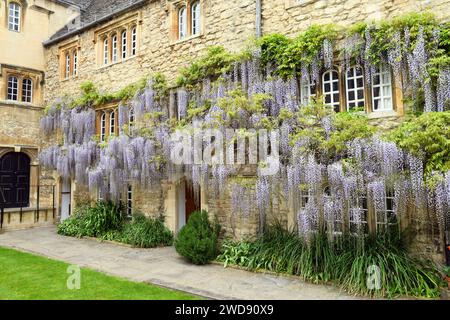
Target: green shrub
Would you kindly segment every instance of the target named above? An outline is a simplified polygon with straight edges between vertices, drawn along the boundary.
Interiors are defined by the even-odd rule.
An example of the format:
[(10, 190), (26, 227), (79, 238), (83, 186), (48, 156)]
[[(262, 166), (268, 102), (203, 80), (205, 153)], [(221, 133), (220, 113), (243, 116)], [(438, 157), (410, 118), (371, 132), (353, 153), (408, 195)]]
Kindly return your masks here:
[(217, 257), (218, 250), (217, 246), (220, 227), (218, 223), (211, 224), (208, 218), (208, 213), (205, 211), (200, 211), (192, 213), (186, 225), (181, 229), (175, 242), (176, 251), (182, 256), (186, 258), (191, 262), (195, 264), (206, 264)]
[[(316, 282), (332, 282), (351, 293), (392, 297), (400, 295), (408, 295), (422, 297), (435, 297), (439, 295), (439, 286), (441, 282), (437, 271), (431, 263), (409, 255), (402, 239), (397, 233), (379, 234), (375, 237), (368, 237), (363, 240), (348, 236), (337, 238), (332, 243), (324, 232), (317, 233), (307, 243), (294, 231), (288, 231), (279, 225), (268, 226), (264, 233), (255, 242), (224, 242), (221, 255), (217, 258), (226, 265), (235, 264), (250, 270), (264, 269), (279, 273), (285, 273), (299, 276), (305, 279)], [(375, 290), (367, 288), (368, 267), (377, 266), (380, 271), (380, 290)]]
[(74, 214), (59, 224), (57, 228), (57, 233), (62, 235), (74, 237), (79, 237), (83, 236), (82, 231), (82, 221), (83, 223), (82, 217), (78, 214)]
[(404, 122), (397, 128), (387, 135), (388, 139), (394, 141), (398, 146), (423, 160), (426, 174), (429, 175), (433, 171), (438, 171), (445, 172), (450, 170), (450, 112), (427, 112), (418, 117), (414, 117)]
[(158, 218), (148, 218), (141, 214), (135, 214), (132, 221), (125, 224), (121, 233), (120, 234), (120, 242), (126, 243), (141, 248), (151, 248), (159, 246), (168, 246), (172, 245), (173, 239), (173, 234), (164, 224), (164, 219), (162, 216)]
[(115, 204), (111, 202), (98, 201), (94, 206), (82, 206), (77, 209), (74, 215), (67, 219), (58, 226), (58, 233), (63, 235), (72, 236), (89, 236), (93, 237), (100, 236), (110, 230), (120, 229), (123, 221), (123, 215), (124, 209), (122, 204)]

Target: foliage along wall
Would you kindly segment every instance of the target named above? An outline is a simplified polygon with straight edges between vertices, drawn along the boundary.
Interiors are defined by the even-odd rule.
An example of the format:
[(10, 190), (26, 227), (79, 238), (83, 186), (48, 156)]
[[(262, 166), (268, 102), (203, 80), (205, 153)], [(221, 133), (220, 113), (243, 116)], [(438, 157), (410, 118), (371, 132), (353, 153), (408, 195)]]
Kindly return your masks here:
[[(226, 187), (230, 186), (233, 213), (248, 214), (250, 205), (256, 203), (261, 231), (274, 193), (294, 203), (299, 235), (306, 237), (319, 229), (327, 230), (332, 237), (342, 233), (351, 233), (362, 236), (366, 233), (399, 227), (427, 225), (429, 231), (438, 226), (440, 238), (449, 222), (450, 176), (448, 164), (429, 168), (433, 152), (425, 154), (402, 144), (401, 127), (392, 142), (369, 125), (365, 117), (354, 113), (336, 113), (318, 98), (305, 105), (300, 102), (299, 83), (303, 78), (317, 85), (321, 74), (338, 62), (346, 66), (357, 64), (364, 67), (366, 84), (372, 81), (373, 74), (381, 63), (389, 65), (397, 81), (412, 94), (414, 112), (448, 111), (449, 96), (449, 24), (438, 24), (432, 16), (414, 14), (378, 25), (359, 25), (345, 32), (335, 30), (330, 26), (313, 26), (293, 40), (280, 35), (270, 35), (258, 40), (255, 46), (239, 55), (231, 54), (219, 47), (211, 47), (205, 56), (181, 71), (176, 92), (177, 114), (172, 114), (170, 103), (174, 100), (163, 77), (157, 75), (124, 93), (102, 96), (91, 86), (85, 87), (83, 96), (77, 99), (65, 97), (50, 106), (42, 120), (42, 128), (47, 135), (62, 132), (63, 142), (42, 152), (40, 158), (43, 165), (88, 186), (91, 191), (101, 189), (112, 201), (120, 198), (120, 186), (130, 181), (145, 188), (152, 188), (181, 170), (192, 183), (197, 194), (201, 186), (211, 188), (204, 192), (215, 198), (223, 197)], [(220, 129), (225, 135), (228, 128), (238, 129), (238, 136), (251, 138), (253, 129), (279, 130), (280, 169), (276, 175), (266, 176), (260, 172), (268, 164), (266, 159), (261, 160), (252, 179), (241, 175), (241, 166), (228, 163), (210, 166), (203, 164), (176, 166), (169, 160), (173, 142), (169, 136), (177, 129), (196, 130), (207, 128)], [(95, 135), (95, 105), (123, 97), (119, 107), (120, 134), (103, 143), (98, 142)], [(125, 120), (132, 109), (137, 119), (132, 131)], [(334, 49), (343, 42), (342, 51)], [(226, 138), (235, 141), (236, 136)]]

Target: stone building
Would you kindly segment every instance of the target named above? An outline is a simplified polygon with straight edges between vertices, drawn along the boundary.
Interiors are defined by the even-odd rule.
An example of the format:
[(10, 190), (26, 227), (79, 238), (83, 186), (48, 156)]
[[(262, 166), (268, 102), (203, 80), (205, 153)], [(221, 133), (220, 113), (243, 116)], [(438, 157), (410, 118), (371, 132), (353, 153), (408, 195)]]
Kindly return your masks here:
[(40, 169), (37, 158), (41, 142), (39, 123), (44, 104), (45, 65), (46, 65), (44, 50), (42, 43), (66, 24), (71, 16), (75, 17), (78, 11), (68, 3), (61, 1), (49, 1), (45, 0), (29, 1), (20, 0), (14, 1), (5, 0), (0, 2), (0, 162), (0, 201), (4, 195), (6, 203), (3, 227), (7, 228), (15, 225), (28, 226), (38, 223), (38, 201), (41, 205), (40, 212), (41, 216), (40, 223), (53, 221), (53, 211), (51, 207), (51, 197), (53, 180), (48, 181), (46, 174)]
[[(143, 0), (87, 0), (45, 1), (5, 0), (0, 3), (0, 63), (1, 67), (0, 90), (0, 156), (10, 151), (26, 153), (31, 160), (31, 185), (41, 185), (49, 174), (41, 174), (36, 160), (37, 150), (44, 146), (39, 131), (39, 119), (44, 106), (64, 94), (77, 95), (81, 84), (90, 80), (103, 92), (115, 92), (145, 76), (160, 72), (173, 82), (179, 69), (201, 54), (208, 46), (221, 45), (236, 53), (245, 48), (250, 38), (270, 33), (278, 33), (294, 36), (311, 25), (332, 23), (342, 27), (350, 26), (356, 22), (391, 18), (403, 13), (430, 10), (441, 20), (449, 19), (450, 0), (377, 0), (373, 1), (343, 0)], [(123, 186), (123, 193), (129, 208), (138, 209), (149, 215), (165, 214), (167, 225), (175, 231), (180, 229), (191, 212), (198, 207), (193, 201), (190, 189), (182, 176), (151, 190), (143, 190), (134, 186)], [(404, 114), (402, 92), (390, 77), (387, 84), (390, 92), (387, 102), (379, 104), (376, 97), (367, 96), (361, 100), (370, 118), (380, 125), (397, 122)], [(66, 218), (78, 201), (96, 199), (99, 195), (87, 194), (85, 190), (74, 182), (62, 181), (54, 173), (56, 218)], [(227, 230), (237, 236), (254, 233), (258, 222), (250, 220), (237, 226), (229, 217), (231, 209), (230, 198), (212, 202), (202, 190), (200, 207), (218, 215)], [(97, 107), (97, 130), (101, 138), (118, 131), (118, 101)], [(293, 225), (296, 215), (288, 215), (290, 205), (281, 201), (273, 205), (273, 211), (284, 212), (286, 224)], [(323, 80), (319, 90), (325, 91), (325, 82), (343, 82), (342, 70), (336, 68)], [(346, 97), (331, 100), (336, 110), (346, 111)], [(79, 9), (80, 15), (65, 23), (71, 5)], [(13, 18), (11, 23), (8, 17), (15, 17), (18, 6), (20, 19), (18, 31)], [(32, 101), (27, 97), (29, 78), (33, 87)], [(332, 94), (345, 95), (345, 90), (338, 90)], [(10, 81), (12, 73), (18, 73), (16, 80)], [(390, 75), (390, 70), (380, 70), (384, 75)], [(16, 98), (11, 99), (10, 92), (16, 92)], [(358, 75), (355, 70), (354, 78), (357, 82)], [(34, 205), (31, 197), (28, 206)], [(370, 90), (363, 85), (361, 90)]]

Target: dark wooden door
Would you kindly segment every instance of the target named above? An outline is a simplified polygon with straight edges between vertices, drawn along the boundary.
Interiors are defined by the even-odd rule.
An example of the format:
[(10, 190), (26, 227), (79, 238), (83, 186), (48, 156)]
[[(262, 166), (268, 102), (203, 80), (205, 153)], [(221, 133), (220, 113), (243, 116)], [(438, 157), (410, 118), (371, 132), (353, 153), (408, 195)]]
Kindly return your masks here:
[(30, 159), (25, 153), (10, 152), (0, 158), (0, 187), (3, 192), (3, 197), (0, 191), (0, 207), (2, 204), (6, 208), (28, 207), (29, 203), (30, 175)]
[(185, 184), (185, 205), (186, 219), (185, 221), (187, 222), (192, 213), (200, 210), (200, 202), (198, 198), (196, 202), (194, 191), (192, 184), (191, 184), (187, 182)]

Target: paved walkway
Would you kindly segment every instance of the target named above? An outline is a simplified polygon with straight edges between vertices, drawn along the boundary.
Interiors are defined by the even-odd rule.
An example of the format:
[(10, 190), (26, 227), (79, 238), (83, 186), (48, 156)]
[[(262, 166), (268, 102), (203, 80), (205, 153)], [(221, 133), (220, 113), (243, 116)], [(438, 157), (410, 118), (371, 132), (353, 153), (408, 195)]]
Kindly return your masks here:
[(57, 235), (54, 227), (43, 227), (33, 229), (3, 232), (0, 236), (0, 246), (8, 247), (91, 268), (103, 272), (137, 281), (147, 282), (192, 293), (214, 299), (355, 299), (336, 288), (329, 286), (311, 284), (289, 277), (278, 276), (249, 272), (215, 265), (197, 266), (185, 262), (175, 251), (173, 247), (150, 249), (137, 249), (89, 239), (78, 239)]

